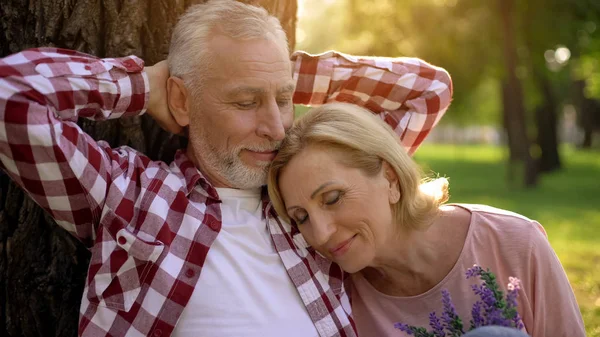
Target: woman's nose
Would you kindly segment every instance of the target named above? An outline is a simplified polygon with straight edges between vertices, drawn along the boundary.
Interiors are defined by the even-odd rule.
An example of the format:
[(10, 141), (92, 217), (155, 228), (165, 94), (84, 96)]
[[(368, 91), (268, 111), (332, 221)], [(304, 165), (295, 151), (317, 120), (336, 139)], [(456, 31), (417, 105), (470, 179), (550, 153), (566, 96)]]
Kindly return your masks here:
[(321, 246), (325, 244), (329, 241), (331, 237), (337, 230), (336, 226), (330, 217), (322, 215), (320, 215), (315, 218), (314, 215), (312, 218), (313, 234), (316, 246)]

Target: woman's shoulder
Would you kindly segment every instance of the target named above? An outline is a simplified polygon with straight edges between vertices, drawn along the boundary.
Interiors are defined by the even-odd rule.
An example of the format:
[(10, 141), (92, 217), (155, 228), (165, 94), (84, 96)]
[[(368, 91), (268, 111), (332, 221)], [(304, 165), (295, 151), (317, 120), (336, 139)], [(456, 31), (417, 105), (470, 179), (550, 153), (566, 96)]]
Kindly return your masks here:
[(486, 205), (478, 204), (452, 204), (465, 209), (471, 213), (471, 225), (474, 232), (485, 232), (487, 236), (495, 237), (506, 238), (513, 242), (520, 239), (525, 240), (536, 240), (541, 239), (546, 240), (547, 236), (543, 226), (538, 222), (518, 213)]
[(463, 208), (469, 211), (472, 215), (474, 221), (480, 220), (484, 220), (502, 223), (505, 223), (509, 226), (521, 226), (537, 228), (535, 227), (541, 227), (538, 222), (518, 213), (511, 211), (494, 207), (492, 206), (480, 204), (449, 204)]
[(502, 218), (514, 218), (519, 219), (525, 221), (531, 222), (532, 220), (525, 216), (518, 213), (503, 209), (487, 205), (481, 204), (472, 204), (459, 203), (455, 204), (448, 204), (450, 205), (457, 206), (466, 209), (472, 213), (484, 214), (488, 214), (492, 216), (496, 216)]

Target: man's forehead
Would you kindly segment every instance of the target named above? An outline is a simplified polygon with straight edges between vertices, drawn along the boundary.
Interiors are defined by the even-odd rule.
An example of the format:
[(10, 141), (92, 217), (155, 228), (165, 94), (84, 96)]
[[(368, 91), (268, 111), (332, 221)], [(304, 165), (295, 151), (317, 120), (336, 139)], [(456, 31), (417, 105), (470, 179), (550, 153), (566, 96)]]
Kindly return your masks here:
[(222, 92), (226, 92), (231, 95), (247, 93), (283, 93), (293, 91), (295, 82), (292, 77), (291, 62), (284, 50), (274, 41), (270, 39), (238, 40), (223, 36), (212, 38), (210, 45), (213, 59), (209, 66), (207, 81), (212, 81), (215, 86), (219, 87)]
[(281, 81), (283, 82), (274, 86), (264, 86), (257, 84), (235, 84), (229, 87), (226, 87), (225, 90), (228, 95), (232, 96), (244, 94), (251, 94), (256, 95), (265, 94), (271, 92), (278, 94), (284, 94), (293, 93), (295, 89), (295, 83), (292, 81)]
[(247, 40), (243, 39), (237, 39), (222, 35), (219, 35), (212, 38), (209, 42), (208, 48), (218, 57), (217, 61), (222, 60), (227, 60), (237, 62), (263, 60), (270, 63), (276, 63), (281, 62), (287, 65), (291, 65), (287, 49), (279, 44), (275, 39), (267, 37), (251, 39)]

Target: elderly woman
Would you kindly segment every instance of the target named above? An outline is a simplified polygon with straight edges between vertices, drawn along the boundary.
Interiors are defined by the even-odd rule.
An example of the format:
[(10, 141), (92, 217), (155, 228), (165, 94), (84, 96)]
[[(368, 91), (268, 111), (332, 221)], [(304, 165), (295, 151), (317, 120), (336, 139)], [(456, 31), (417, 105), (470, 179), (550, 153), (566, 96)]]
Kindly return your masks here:
[(360, 336), (400, 336), (404, 333), (394, 328), (394, 323), (401, 322), (416, 326), (428, 326), (428, 313), (441, 310), (441, 289), (449, 290), (460, 317), (470, 319), (472, 305), (477, 299), (471, 289), (472, 281), (465, 279), (465, 271), (476, 264), (493, 272), (502, 286), (513, 275), (521, 280), (518, 302), (518, 311), (523, 320), (525, 332), (534, 337), (562, 336), (585, 337), (584, 325), (572, 290), (560, 262), (550, 246), (543, 228), (539, 223), (518, 214), (484, 205), (444, 204), (448, 197), (448, 182), (443, 178), (424, 183), (419, 168), (399, 144), (393, 131), (377, 117), (354, 105), (338, 103), (315, 108), (294, 124), (271, 166), (268, 188), (276, 211), (298, 228), (308, 244), (323, 256), (332, 260), (351, 275), (353, 313)]

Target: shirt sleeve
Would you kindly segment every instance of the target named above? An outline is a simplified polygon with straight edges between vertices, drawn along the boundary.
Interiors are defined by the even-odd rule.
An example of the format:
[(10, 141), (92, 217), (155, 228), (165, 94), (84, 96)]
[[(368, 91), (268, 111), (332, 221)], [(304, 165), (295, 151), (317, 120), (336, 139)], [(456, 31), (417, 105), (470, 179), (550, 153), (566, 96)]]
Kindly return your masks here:
[(581, 314), (574, 294), (561, 263), (549, 243), (543, 228), (539, 223), (534, 221), (535, 228), (538, 230), (534, 230), (530, 238), (531, 248), (531, 276), (529, 281), (533, 291), (532, 300), (533, 327), (528, 327), (528, 333), (533, 337), (556, 336), (585, 337), (585, 329)]
[(118, 150), (112, 150), (106, 142), (96, 142), (76, 125), (77, 116), (98, 120), (143, 114), (149, 95), (149, 87), (142, 60), (133, 56), (117, 59), (101, 59), (74, 51), (50, 48), (28, 50), (0, 59), (0, 167), (63, 227), (90, 247), (93, 243), (96, 226), (100, 218), (112, 172), (127, 163), (127, 155)]
[(318, 55), (297, 51), (292, 56), (294, 71), (293, 75), (296, 82), (296, 90), (293, 103), (313, 106), (337, 101), (353, 103), (368, 109), (377, 114), (393, 128), (409, 154), (413, 154), (431, 130), (439, 121), (450, 105), (452, 94), (452, 82), (449, 74), (443, 69), (429, 64), (419, 59), (409, 58), (356, 57), (332, 51)]

